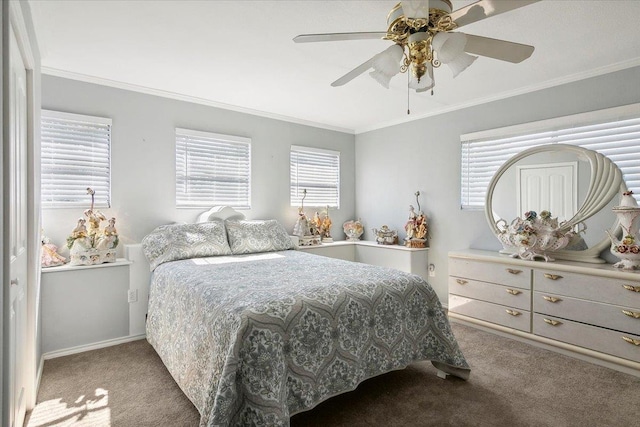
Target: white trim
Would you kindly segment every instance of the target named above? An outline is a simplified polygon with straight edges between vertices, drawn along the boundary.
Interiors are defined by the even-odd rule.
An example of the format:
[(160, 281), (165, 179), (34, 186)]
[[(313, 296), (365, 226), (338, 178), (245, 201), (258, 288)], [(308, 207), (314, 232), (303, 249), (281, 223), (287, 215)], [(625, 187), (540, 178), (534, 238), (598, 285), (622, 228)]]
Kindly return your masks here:
[(94, 116), (84, 115), (73, 113), (41, 109), (41, 118), (48, 118), (61, 120), (74, 121), (85, 122), (93, 124), (110, 125), (112, 126), (112, 119), (110, 118)]
[(102, 341), (90, 344), (63, 349), (45, 353), (43, 355), (44, 360), (47, 360), (65, 356), (84, 352), (103, 348), (121, 344), (146, 338), (146, 334), (137, 334), (139, 335), (134, 335)]
[(11, 25), (14, 30), (14, 32), (26, 70), (33, 70), (35, 66), (35, 58), (29, 40), (29, 36), (21, 6), (19, 1), (10, 1), (10, 17)]
[(339, 151), (319, 148), (306, 146), (295, 145), (291, 145), (290, 151), (294, 151), (313, 152), (318, 153), (332, 155), (340, 156), (341, 152)]
[[(44, 355), (41, 355), (38, 368), (37, 371), (35, 383), (35, 391), (34, 395), (37, 396), (39, 391), (40, 386), (43, 373), (44, 363), (45, 360)], [(35, 403), (34, 401), (34, 405), (35, 407)]]
[(470, 133), (461, 135), (460, 139), (462, 143), (470, 141), (475, 141), (494, 138), (503, 138), (541, 131), (548, 131), (556, 129), (562, 129), (580, 126), (584, 124), (592, 124), (598, 121), (610, 121), (627, 118), (631, 116), (635, 117), (640, 116), (640, 103), (635, 103), (611, 108), (564, 116), (538, 121), (525, 123)]
[(413, 115), (405, 118), (380, 123), (375, 125), (352, 129), (335, 126), (268, 112), (222, 103), (207, 99), (147, 87), (58, 69), (45, 66), (40, 67), (42, 74), (106, 86), (172, 99), (209, 106), (288, 122), (356, 135), (443, 114), (495, 101), (554, 87), (635, 67), (640, 65), (640, 57), (630, 60), (621, 62), (582, 72), (509, 91), (504, 92), (455, 105), (422, 114)]
[(221, 134), (205, 131), (201, 131), (176, 127), (175, 130), (176, 136), (180, 135), (196, 137), (200, 137), (219, 140), (219, 141), (232, 142), (237, 142), (251, 144), (252, 141), (251, 138), (225, 134)]
[(233, 111), (261, 117), (329, 130), (353, 135), (356, 132), (352, 129), (329, 125), (298, 118), (233, 105), (193, 96), (137, 85), (73, 72), (42, 66), (41, 73), (47, 75), (64, 78), (105, 86), (161, 97)]
[(353, 131), (356, 135), (375, 130), (389, 127), (443, 114), (508, 98), (558, 86), (583, 80), (627, 69), (640, 66), (640, 58), (636, 58), (631, 60), (621, 62), (582, 72), (513, 90), (504, 92), (455, 105), (422, 114), (413, 115), (409, 117), (377, 124), (372, 126), (357, 128)]

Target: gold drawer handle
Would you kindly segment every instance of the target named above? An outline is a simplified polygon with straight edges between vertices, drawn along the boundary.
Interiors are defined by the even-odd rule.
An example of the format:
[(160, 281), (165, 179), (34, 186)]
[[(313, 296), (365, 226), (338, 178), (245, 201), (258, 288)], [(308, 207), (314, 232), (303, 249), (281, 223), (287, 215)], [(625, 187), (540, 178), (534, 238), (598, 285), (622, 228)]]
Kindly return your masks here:
[(547, 296), (543, 296), (543, 299), (549, 302), (555, 303), (561, 301), (562, 301), (562, 299), (554, 297)]
[(508, 268), (505, 270), (511, 274), (518, 274), (522, 272), (522, 270)]
[(623, 336), (622, 339), (627, 342), (636, 346), (640, 346), (640, 340), (638, 339), (634, 339), (629, 337)]
[(557, 326), (562, 324), (562, 322), (556, 320), (546, 319), (548, 318), (543, 318), (544, 322), (553, 326)]
[(632, 317), (636, 319), (640, 319), (640, 312), (635, 312), (627, 310), (622, 310), (622, 313), (630, 317)]
[(511, 289), (506, 289), (506, 292), (512, 295), (517, 295), (519, 294), (523, 292), (517, 290)]
[(456, 282), (461, 285), (464, 285), (468, 283), (468, 281), (466, 280), (460, 279), (456, 279)]
[(549, 279), (552, 280), (557, 280), (563, 278), (563, 276), (558, 275), (554, 274), (544, 273), (544, 277)]
[(640, 294), (640, 286), (636, 286), (628, 285), (624, 284), (626, 285), (622, 285), (624, 289), (635, 292), (639, 292)]
[(518, 316), (522, 314), (522, 313), (515, 310), (506, 309), (506, 312), (510, 315), (514, 316)]

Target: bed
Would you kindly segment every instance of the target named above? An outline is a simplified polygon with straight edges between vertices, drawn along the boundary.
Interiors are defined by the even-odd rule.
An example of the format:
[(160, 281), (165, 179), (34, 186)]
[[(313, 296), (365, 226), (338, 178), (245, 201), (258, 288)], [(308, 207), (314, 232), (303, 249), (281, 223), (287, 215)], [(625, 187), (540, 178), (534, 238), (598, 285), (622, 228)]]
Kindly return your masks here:
[(149, 298), (147, 338), (177, 383), (201, 414), (200, 426), (228, 426), (235, 425), (288, 426), (290, 417), (338, 394), (353, 390), (365, 379), (407, 366), (414, 361), (430, 360), (440, 371), (468, 379), (469, 368), (450, 328), (447, 318), (433, 289), (420, 277), (391, 269), (318, 256), (296, 250), (283, 227), (275, 221), (244, 221), (236, 212), (225, 209), (206, 212), (197, 224), (178, 224), (160, 227), (143, 239), (143, 248), (153, 270)]

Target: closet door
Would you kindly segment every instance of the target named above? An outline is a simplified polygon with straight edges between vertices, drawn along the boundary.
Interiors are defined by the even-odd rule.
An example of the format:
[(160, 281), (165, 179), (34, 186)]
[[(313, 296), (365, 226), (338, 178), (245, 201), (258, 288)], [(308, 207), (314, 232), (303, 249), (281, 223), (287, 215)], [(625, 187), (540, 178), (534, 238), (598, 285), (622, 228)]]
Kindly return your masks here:
[(9, 200), (9, 251), (10, 267), (8, 359), (8, 378), (4, 379), (9, 382), (8, 410), (10, 426), (22, 426), (26, 410), (26, 386), (27, 308), (27, 221), (28, 215), (27, 200), (27, 87), (26, 70), (12, 25), (9, 34), (10, 38), (9, 109), (9, 119), (6, 124), (9, 128), (9, 138), (8, 175), (4, 175), (8, 182)]

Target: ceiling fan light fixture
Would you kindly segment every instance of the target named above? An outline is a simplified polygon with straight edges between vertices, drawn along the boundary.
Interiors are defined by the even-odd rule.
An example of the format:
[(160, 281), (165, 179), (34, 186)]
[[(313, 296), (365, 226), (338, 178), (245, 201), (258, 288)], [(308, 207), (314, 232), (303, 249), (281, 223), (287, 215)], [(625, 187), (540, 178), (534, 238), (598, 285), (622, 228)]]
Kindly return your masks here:
[(464, 53), (464, 49), (467, 43), (467, 39), (466, 35), (462, 33), (438, 32), (433, 38), (432, 45), (433, 49), (437, 52), (438, 58), (442, 63), (448, 63), (455, 60), (459, 56)]
[(401, 2), (401, 6), (403, 11), (404, 16), (408, 18), (421, 19), (429, 19), (429, 0), (406, 0)]
[(411, 70), (412, 76), (409, 81), (409, 88), (413, 89), (417, 92), (423, 92), (429, 90), (435, 86), (435, 81), (433, 77), (433, 68), (430, 63), (425, 63), (423, 64), (411, 64)]
[(373, 59), (372, 66), (373, 69), (391, 77), (399, 73), (401, 68), (401, 62), (404, 50), (400, 45), (395, 44), (377, 54)]
[(453, 60), (447, 63), (448, 66), (452, 72), (454, 78), (463, 71), (471, 65), (478, 57), (463, 52), (463, 53), (459, 55)]
[(394, 76), (392, 75), (384, 74), (384, 73), (378, 70), (374, 70), (369, 73), (370, 76), (384, 87), (388, 89), (389, 89), (389, 87), (390, 79)]

